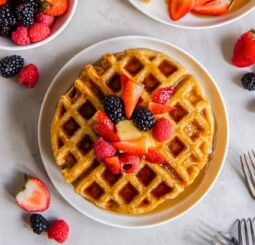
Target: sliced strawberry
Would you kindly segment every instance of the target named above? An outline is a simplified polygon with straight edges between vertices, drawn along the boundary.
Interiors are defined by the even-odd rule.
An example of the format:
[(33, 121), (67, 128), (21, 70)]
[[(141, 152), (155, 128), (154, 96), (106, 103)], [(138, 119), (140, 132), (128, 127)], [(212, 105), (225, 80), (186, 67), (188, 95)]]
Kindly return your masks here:
[(193, 8), (192, 7), (192, 12), (197, 13), (195, 14), (210, 15), (217, 16), (226, 14), (229, 10), (232, 0), (196, 0), (196, 1)]
[(123, 94), (123, 101), (124, 101), (126, 117), (129, 119), (131, 117), (134, 110), (141, 95), (144, 88), (144, 85), (136, 83), (129, 79), (126, 84), (125, 87)]
[(172, 20), (176, 21), (180, 19), (186, 15), (186, 14), (190, 12), (194, 4), (194, 1), (196, 0), (169, 0), (168, 4), (168, 8), (169, 14)]
[(37, 178), (29, 178), (26, 182), (23, 190), (19, 192), (16, 196), (16, 200), (19, 206), (23, 209), (30, 212), (39, 212), (44, 211), (49, 208), (50, 200), (50, 194), (46, 186), (42, 181)]
[(174, 87), (172, 86), (168, 86), (170, 87), (164, 87), (159, 89), (154, 93), (153, 93), (152, 97), (152, 101), (156, 103), (164, 104), (167, 103), (167, 102), (171, 97), (174, 91)]
[(120, 141), (120, 140), (119, 136), (108, 128), (103, 124), (101, 122), (95, 121), (92, 126), (94, 130), (97, 134), (101, 136), (108, 141), (112, 142), (116, 142)]
[(114, 124), (108, 117), (105, 113), (101, 111), (97, 111), (94, 117), (95, 119), (95, 121), (99, 122), (109, 129), (110, 130), (114, 132), (116, 131), (115, 125)]
[(119, 174), (120, 172), (120, 160), (118, 156), (113, 156), (115, 157), (109, 157), (104, 159), (105, 166), (113, 173), (115, 174)]
[(147, 148), (147, 144), (145, 138), (141, 138), (139, 139), (131, 140), (127, 141), (115, 142), (113, 144), (114, 147), (126, 153), (134, 155), (143, 156), (141, 155), (146, 155), (148, 147)]
[(150, 148), (148, 152), (145, 157), (145, 160), (151, 163), (158, 164), (162, 164), (167, 162), (164, 156), (157, 151), (156, 149)]
[(121, 167), (121, 171), (128, 174), (134, 173), (138, 170), (140, 162), (140, 158), (137, 156), (136, 155), (132, 155), (124, 153), (125, 154), (121, 154), (119, 158), (120, 160)]
[(162, 114), (175, 110), (176, 108), (172, 106), (169, 106), (165, 104), (164, 105), (157, 103), (153, 102), (149, 102), (149, 103), (148, 107), (151, 112), (155, 115), (160, 114)]
[(124, 90), (125, 86), (129, 79), (129, 77), (128, 77), (123, 73), (120, 74), (121, 87), (124, 92)]

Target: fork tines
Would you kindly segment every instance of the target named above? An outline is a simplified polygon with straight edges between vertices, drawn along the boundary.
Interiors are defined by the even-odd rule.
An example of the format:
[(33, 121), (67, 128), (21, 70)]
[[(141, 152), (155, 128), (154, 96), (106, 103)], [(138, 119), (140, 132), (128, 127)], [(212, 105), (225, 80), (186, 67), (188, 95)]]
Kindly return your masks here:
[(248, 188), (253, 198), (255, 198), (255, 151), (253, 150), (250, 151), (252, 152), (248, 152), (248, 154), (241, 155), (240, 158), (241, 163), (243, 172), (245, 177)]
[(238, 230), (239, 244), (242, 245), (255, 245), (255, 239), (254, 228), (254, 224), (255, 220), (253, 219), (252, 221), (250, 218), (246, 220), (245, 219), (239, 220), (237, 220), (238, 224)]

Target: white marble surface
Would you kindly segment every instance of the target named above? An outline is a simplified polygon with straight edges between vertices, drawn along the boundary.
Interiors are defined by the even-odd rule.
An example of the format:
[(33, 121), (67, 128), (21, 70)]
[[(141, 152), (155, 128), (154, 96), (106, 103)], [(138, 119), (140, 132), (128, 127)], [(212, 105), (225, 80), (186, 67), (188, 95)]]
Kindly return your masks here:
[[(162, 25), (143, 15), (135, 9), (125, 0), (88, 0), (79, 1), (77, 11), (72, 21), (60, 36), (45, 46), (29, 51), (19, 52), (29, 62), (37, 64), (40, 70), (41, 77), (39, 82), (35, 88), (31, 90), (23, 88), (11, 80), (0, 79), (0, 181), (0, 244), (6, 245), (25, 244), (55, 244), (44, 236), (34, 235), (24, 221), (26, 215), (15, 203), (13, 196), (22, 181), (22, 173), (26, 172), (37, 176), (46, 182), (50, 189), (52, 197), (52, 202), (50, 208), (44, 215), (50, 218), (64, 218), (70, 225), (70, 236), (66, 244), (76, 245), (81, 244), (97, 245), (102, 244), (116, 244), (120, 245), (137, 244), (161, 244), (188, 245), (207, 244), (197, 236), (210, 226), (214, 227), (218, 230), (227, 230), (236, 217), (255, 217), (255, 201), (251, 198), (246, 190), (240, 173), (239, 154), (254, 146), (255, 126), (255, 92), (249, 92), (240, 87), (240, 76), (245, 72), (255, 68), (245, 69), (237, 69), (228, 63), (235, 39), (243, 32), (254, 25), (255, 11), (237, 23), (215, 30), (196, 31), (180, 30)], [(40, 158), (37, 141), (37, 123), (40, 106), (45, 93), (52, 79), (60, 68), (74, 55), (84, 48), (98, 41), (112, 37), (132, 34), (137, 34), (153, 36), (176, 44), (194, 56), (207, 67), (216, 80), (224, 96), (229, 112), (231, 134), (229, 152), (222, 174), (212, 190), (200, 204), (186, 215), (171, 223), (155, 228), (135, 231), (112, 228), (95, 222), (80, 214), (64, 201), (54, 188), (47, 176)], [(0, 58), (11, 53), (0, 50)]]

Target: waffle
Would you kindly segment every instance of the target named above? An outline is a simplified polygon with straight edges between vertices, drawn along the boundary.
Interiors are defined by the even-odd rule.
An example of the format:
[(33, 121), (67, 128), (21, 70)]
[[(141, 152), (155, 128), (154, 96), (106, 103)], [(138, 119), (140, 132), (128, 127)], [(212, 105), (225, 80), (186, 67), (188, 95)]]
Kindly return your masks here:
[[(72, 184), (76, 193), (103, 209), (119, 213), (134, 214), (143, 214), (152, 210), (168, 199), (174, 199), (188, 186), (192, 183), (207, 163), (211, 152), (214, 133), (214, 121), (212, 111), (199, 83), (194, 77), (186, 72), (183, 66), (164, 54), (159, 52), (147, 49), (130, 49), (117, 54), (107, 54), (93, 65), (86, 65), (67, 93), (60, 97), (53, 120), (51, 135), (53, 152), (56, 162), (62, 169), (62, 173), (67, 183)], [(177, 109), (164, 116), (168, 118), (174, 127), (174, 135), (166, 142), (156, 144), (157, 150), (166, 157), (169, 163), (161, 165), (151, 164), (142, 159), (137, 174), (113, 174), (101, 163), (96, 160), (93, 149), (93, 143), (97, 137), (92, 128), (93, 116), (97, 110), (103, 110), (102, 101), (105, 95), (115, 94), (121, 96), (121, 88), (119, 76), (121, 72), (135, 81), (144, 84), (145, 88), (141, 96), (145, 106), (151, 100), (152, 92), (161, 87), (175, 86), (175, 91), (168, 104)]]

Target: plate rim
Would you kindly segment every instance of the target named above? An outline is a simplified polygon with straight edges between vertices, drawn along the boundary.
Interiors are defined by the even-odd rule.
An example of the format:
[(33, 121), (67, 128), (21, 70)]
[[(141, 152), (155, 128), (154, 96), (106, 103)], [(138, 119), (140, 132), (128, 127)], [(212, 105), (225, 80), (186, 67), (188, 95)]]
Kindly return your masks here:
[[(149, 13), (143, 9), (137, 6), (139, 5), (134, 2), (138, 0), (128, 0), (128, 1), (133, 7), (146, 16), (156, 21), (165, 25), (171, 26), (176, 28), (194, 30), (204, 30), (222, 27), (226, 25), (228, 25), (237, 21), (243, 18), (254, 10), (255, 10), (255, 5), (249, 9), (248, 9), (242, 13), (235, 17), (221, 23), (204, 26), (188, 26), (175, 24), (175, 22), (166, 21), (159, 18)], [(250, 0), (253, 1), (254, 1), (255, 4), (255, 0)]]
[[(100, 223), (114, 227), (118, 228), (135, 229), (140, 229), (156, 227), (170, 222), (175, 220), (184, 215), (192, 209), (196, 207), (205, 197), (213, 187), (220, 175), (224, 166), (226, 158), (228, 152), (229, 140), (229, 120), (227, 108), (222, 94), (216, 82), (206, 68), (194, 57), (181, 48), (167, 41), (161, 40), (157, 38), (140, 35), (129, 35), (125, 36), (119, 36), (103, 40), (93, 44), (81, 50), (69, 59), (61, 69), (57, 73), (52, 80), (50, 85), (47, 90), (44, 96), (41, 106), (38, 119), (38, 126), (37, 130), (39, 150), (42, 161), (47, 174), (52, 184), (61, 196), (70, 206), (89, 218)], [(59, 187), (55, 183), (52, 177), (47, 165), (44, 160), (42, 149), (41, 139), (42, 117), (46, 102), (51, 91), (55, 83), (58, 79), (61, 74), (72, 61), (74, 60), (83, 52), (112, 41), (123, 41), (123, 39), (135, 39), (151, 41), (158, 42), (172, 47), (182, 52), (182, 53), (190, 58), (201, 67), (204, 71), (210, 78), (214, 85), (220, 97), (224, 111), (226, 122), (226, 142), (224, 152), (221, 163), (220, 167), (215, 177), (211, 183), (209, 187), (191, 206), (173, 217), (162, 221), (157, 221), (151, 224), (140, 225), (136, 225), (128, 226), (130, 225), (112, 223), (91, 215), (87, 211), (86, 213), (82, 210), (74, 203), (70, 200), (68, 198), (65, 194), (61, 192)]]

